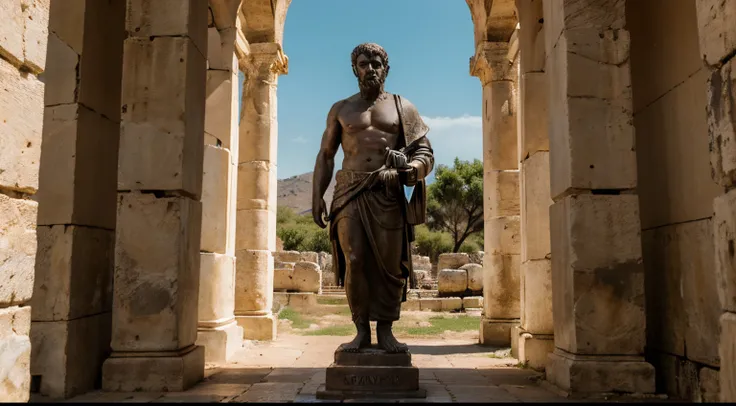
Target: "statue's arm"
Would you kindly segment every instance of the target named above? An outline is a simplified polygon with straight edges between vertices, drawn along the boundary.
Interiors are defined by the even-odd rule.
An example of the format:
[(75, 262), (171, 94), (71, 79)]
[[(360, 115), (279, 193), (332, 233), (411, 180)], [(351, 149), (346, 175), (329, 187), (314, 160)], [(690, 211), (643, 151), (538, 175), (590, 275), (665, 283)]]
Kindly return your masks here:
[(416, 172), (417, 180), (421, 180), (427, 177), (433, 169), (434, 161), (433, 151), (429, 139), (425, 136), (416, 141), (417, 147), (413, 152), (409, 164)]
[[(427, 135), (423, 136), (407, 147), (407, 153), (409, 161), (409, 165), (413, 168), (414, 174), (410, 177), (412, 178), (409, 182), (410, 185), (427, 177), (433, 169), (434, 163), (434, 158), (432, 146)], [(403, 97), (403, 108), (406, 116), (415, 116), (418, 120), (422, 120), (415, 106), (408, 100)]]
[(342, 131), (341, 126), (338, 120), (338, 114), (345, 101), (341, 101), (334, 104), (328, 114), (326, 128), (323, 135), (319, 152), (315, 163), (313, 183), (313, 202), (317, 202), (322, 200), (332, 178), (334, 167), (334, 158), (340, 146)]

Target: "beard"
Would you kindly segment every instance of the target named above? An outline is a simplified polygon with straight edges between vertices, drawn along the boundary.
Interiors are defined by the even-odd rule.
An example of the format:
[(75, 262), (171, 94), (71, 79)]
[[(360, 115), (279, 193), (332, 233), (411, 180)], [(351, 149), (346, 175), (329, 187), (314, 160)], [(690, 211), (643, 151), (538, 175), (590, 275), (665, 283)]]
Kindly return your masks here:
[(363, 80), (359, 80), (359, 88), (363, 91), (369, 91), (367, 92), (375, 91), (373, 92), (380, 90), (383, 86), (385, 80), (385, 76), (383, 77), (379, 77), (368, 79)]

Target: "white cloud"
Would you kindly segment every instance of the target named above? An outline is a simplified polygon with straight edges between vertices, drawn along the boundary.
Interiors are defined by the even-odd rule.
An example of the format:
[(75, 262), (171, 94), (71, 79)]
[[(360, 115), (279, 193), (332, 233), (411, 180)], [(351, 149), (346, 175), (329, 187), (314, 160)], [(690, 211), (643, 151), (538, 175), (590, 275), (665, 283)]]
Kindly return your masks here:
[(479, 116), (473, 116), (467, 115), (455, 117), (421, 117), (430, 128), (428, 136), (432, 144), (435, 156), (435, 160), (437, 164), (451, 165), (456, 157), (465, 160), (482, 159), (482, 118)]
[(482, 118), (479, 116), (471, 116), (467, 114), (459, 117), (421, 117), (432, 130), (436, 131), (457, 130), (482, 129)]
[(296, 143), (303, 144), (305, 144), (309, 141), (303, 136), (299, 136), (292, 138), (292, 141)]

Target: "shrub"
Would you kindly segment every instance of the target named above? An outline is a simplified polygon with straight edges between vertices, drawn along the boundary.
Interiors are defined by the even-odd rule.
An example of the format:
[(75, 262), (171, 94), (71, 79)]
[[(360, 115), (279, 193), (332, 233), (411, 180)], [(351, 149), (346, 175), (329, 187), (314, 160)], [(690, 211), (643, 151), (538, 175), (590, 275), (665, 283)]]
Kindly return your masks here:
[(428, 256), (432, 262), (436, 262), (440, 254), (452, 252), (453, 246), (453, 240), (449, 233), (438, 231), (431, 231), (424, 225), (420, 225), (415, 228), (416, 234), (415, 244), (419, 255)]
[(327, 252), (331, 252), (331, 243), (329, 239), (329, 233), (327, 229), (321, 229), (314, 223), (311, 215), (299, 215), (293, 212), (293, 210), (287, 207), (279, 207), (277, 213), (277, 234), (283, 243), (284, 250)]

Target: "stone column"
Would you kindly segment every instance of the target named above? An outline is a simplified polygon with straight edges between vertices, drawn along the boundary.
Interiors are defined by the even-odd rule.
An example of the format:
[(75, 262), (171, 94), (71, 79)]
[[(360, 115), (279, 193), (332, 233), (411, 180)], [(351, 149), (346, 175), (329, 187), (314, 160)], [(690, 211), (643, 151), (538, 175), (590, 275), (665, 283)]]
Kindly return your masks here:
[(202, 379), (204, 369), (204, 348), (196, 346), (200, 264), (201, 204), (206, 76), (207, 22), (207, 0), (176, 0), (177, 7), (172, 7), (173, 2), (153, 0), (128, 0), (126, 29), (128, 36), (124, 43), (121, 134), (118, 167), (118, 203), (116, 228), (111, 355), (103, 365), (103, 389), (110, 391), (183, 391)]
[(549, 225), (549, 208), (552, 203), (550, 195), (549, 148), (547, 106), (547, 77), (545, 72), (544, 31), (542, 2), (533, 0), (516, 0), (520, 18), (519, 46), (522, 57), (520, 63), (520, 110), (521, 122), (519, 134), (519, 154), (521, 186), (521, 324), (512, 338), (518, 341), (517, 357), (519, 361), (537, 370), (544, 369), (549, 353), (554, 350), (552, 303), (550, 230)]
[(244, 339), (269, 340), (276, 338), (276, 321), (271, 311), (273, 299), (273, 260), (272, 253), (275, 249), (276, 231), (276, 195), (277, 119), (276, 90), (278, 74), (286, 74), (288, 61), (278, 43), (256, 43), (250, 45), (251, 59), (243, 88), (239, 149), (236, 249), (236, 280), (235, 313), (238, 324), (244, 328)]
[(197, 343), (205, 348), (205, 363), (210, 364), (225, 364), (242, 345), (243, 330), (236, 322), (234, 315), (235, 255), (233, 240), (235, 217), (234, 209), (236, 194), (234, 178), (237, 173), (238, 119), (238, 62), (234, 52), (235, 30), (231, 28), (220, 31), (215, 27), (209, 27), (208, 32), (208, 61), (205, 118), (202, 200), (202, 224), (200, 266), (199, 317)]
[(549, 90), (550, 190), (554, 203), (550, 209), (554, 335), (555, 351), (549, 356), (546, 372), (546, 379), (566, 391), (580, 393), (653, 393), (654, 389), (654, 368), (644, 361), (645, 330), (644, 287), (636, 164), (629, 57), (629, 34), (625, 29), (624, 1), (544, 1), (544, 18)]
[(498, 346), (510, 346), (511, 329), (519, 324), (519, 296), (520, 291), (519, 270), (520, 266), (519, 203), (519, 177), (517, 153), (516, 78), (519, 66), (510, 62), (508, 58), (508, 42), (480, 42), (476, 54), (471, 60), (471, 75), (479, 77), (483, 86), (483, 133), (485, 252), (484, 265), (484, 309), (481, 321), (480, 340), (482, 344)]
[(125, 0), (107, 1), (86, 0), (72, 2), (53, 0), (50, 4), (44, 122), (39, 183), (38, 244), (32, 312), (31, 338), (32, 342), (31, 373), (39, 383), (38, 392), (52, 398), (67, 398), (93, 389), (100, 376), (102, 363), (109, 353), (112, 303), (113, 255), (117, 191), (117, 164), (120, 127), (120, 91), (125, 15)]
[(48, 1), (32, 0), (24, 2), (10, 0), (0, 2), (0, 14), (2, 18), (0, 25), (0, 254), (0, 400), (7, 402), (28, 402), (31, 383), (31, 375), (29, 369), (32, 347), (29, 337), (36, 247), (36, 221), (38, 204), (35, 195), (38, 189), (38, 167), (41, 145), (44, 102), (44, 82), (38, 76), (44, 72), (46, 53), (48, 17), (49, 13)]
[(733, 18), (736, 14), (736, 3), (711, 0), (697, 0), (696, 4), (700, 42), (700, 54), (704, 56), (704, 62), (711, 72), (707, 85), (707, 96), (708, 104), (706, 108), (708, 128), (711, 150), (711, 160), (712, 174), (715, 181), (724, 188), (724, 194), (714, 199), (714, 237), (716, 274), (718, 279), (718, 292), (723, 312), (720, 318), (720, 342), (719, 346), (720, 364), (720, 402), (736, 402), (736, 257), (734, 253), (734, 242), (736, 238), (736, 145), (736, 114), (734, 116), (736, 95), (736, 57), (736, 26), (733, 22)]

